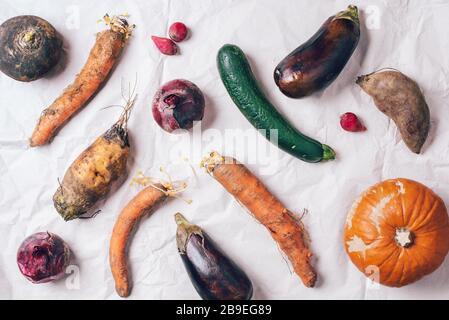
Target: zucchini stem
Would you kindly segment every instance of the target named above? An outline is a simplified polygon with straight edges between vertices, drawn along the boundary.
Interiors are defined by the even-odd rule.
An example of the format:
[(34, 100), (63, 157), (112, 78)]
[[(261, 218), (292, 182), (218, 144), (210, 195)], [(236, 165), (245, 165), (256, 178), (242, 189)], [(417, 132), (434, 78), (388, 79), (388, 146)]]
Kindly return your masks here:
[(323, 151), (323, 158), (321, 158), (325, 161), (330, 160), (334, 160), (336, 156), (336, 154), (334, 150), (330, 147), (324, 144), (322, 145)]

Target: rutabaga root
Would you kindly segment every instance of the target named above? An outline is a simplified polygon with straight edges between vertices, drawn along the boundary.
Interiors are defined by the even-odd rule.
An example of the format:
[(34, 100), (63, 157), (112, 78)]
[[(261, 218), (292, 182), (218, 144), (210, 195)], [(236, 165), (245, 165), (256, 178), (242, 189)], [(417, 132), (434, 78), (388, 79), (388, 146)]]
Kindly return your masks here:
[(84, 107), (100, 88), (107, 78), (117, 61), (131, 33), (133, 26), (129, 26), (125, 18), (121, 16), (113, 17), (111, 20), (106, 14), (105, 21), (110, 25), (110, 29), (100, 32), (97, 36), (95, 44), (90, 53), (88, 59), (80, 73), (76, 77), (73, 83), (67, 87), (59, 97), (46, 109), (42, 113), (30, 139), (30, 146), (34, 147), (43, 145), (49, 142), (60, 128), (79, 110)]
[(281, 202), (273, 195), (267, 189), (258, 178), (251, 173), (243, 164), (238, 163), (235, 159), (222, 157), (217, 152), (213, 152), (203, 160), (201, 165), (206, 168), (207, 172), (213, 177), (232, 195), (245, 207), (249, 210), (256, 219), (268, 229), (271, 235), (288, 258), (294, 269), (306, 287), (314, 287), (317, 278), (317, 274), (311, 264), (312, 253), (307, 244), (306, 239), (307, 235), (301, 223), (296, 220), (291, 212), (283, 206)]
[(53, 197), (54, 206), (58, 212), (66, 221), (78, 218), (92, 209), (97, 202), (105, 197), (109, 192), (114, 182), (126, 174), (126, 167), (130, 146), (128, 138), (127, 122), (136, 98), (129, 101), (124, 111), (118, 121), (114, 125), (78, 156), (68, 169), (64, 176), (63, 180)]

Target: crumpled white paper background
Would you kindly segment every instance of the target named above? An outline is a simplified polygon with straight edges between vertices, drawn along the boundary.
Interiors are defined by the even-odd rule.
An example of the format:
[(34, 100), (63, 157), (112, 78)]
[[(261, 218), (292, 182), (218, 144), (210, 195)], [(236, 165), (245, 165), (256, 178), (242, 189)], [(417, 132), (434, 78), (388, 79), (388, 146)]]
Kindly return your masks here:
[[(245, 270), (253, 282), (256, 299), (428, 299), (449, 298), (449, 260), (433, 274), (412, 285), (398, 289), (374, 286), (350, 263), (343, 249), (342, 232), (347, 211), (355, 197), (371, 185), (386, 178), (405, 177), (420, 181), (433, 189), (449, 204), (449, 124), (448, 100), (449, 40), (447, 36), (449, 4), (446, 0), (345, 1), (201, 0), (166, 1), (158, 0), (98, 1), (2, 0), (0, 4), (0, 22), (17, 15), (30, 14), (41, 16), (53, 24), (63, 37), (67, 63), (44, 79), (29, 83), (20, 83), (0, 74), (0, 298), (97, 299), (117, 299), (108, 263), (108, 245), (113, 224), (121, 209), (141, 188), (129, 184), (139, 169), (150, 175), (160, 175), (158, 166), (163, 165), (177, 178), (189, 177), (190, 187), (184, 196), (193, 200), (191, 206), (178, 199), (171, 200), (141, 223), (130, 248), (130, 261), (134, 285), (130, 299), (199, 299), (176, 251), (174, 213), (180, 211), (190, 220), (204, 228), (223, 250)], [(222, 142), (238, 129), (247, 134), (254, 131), (229, 98), (219, 78), (215, 63), (216, 52), (225, 43), (238, 44), (248, 56), (255, 73), (268, 96), (284, 115), (301, 131), (333, 147), (338, 152), (338, 159), (329, 163), (309, 164), (278, 151), (251, 159), (246, 147), (231, 137), (224, 147)], [(240, 157), (293, 212), (309, 209), (303, 220), (310, 233), (319, 279), (316, 289), (306, 289), (290, 270), (268, 232), (240, 207), (220, 185), (198, 168), (199, 157), (214, 148)], [(81, 151), (115, 122), (120, 112), (118, 108), (101, 109), (121, 102), (121, 84), (133, 83), (137, 74), (138, 100), (129, 123), (132, 147), (128, 178), (101, 206), (102, 212), (93, 219), (64, 222), (53, 209), (52, 196), (66, 169)], [(359, 46), (339, 78), (325, 91), (301, 100), (288, 99), (279, 92), (272, 78), (274, 67), (287, 54), (310, 37), (326, 19), (352, 3), (360, 6), (362, 23)], [(72, 80), (84, 63), (97, 33), (105, 27), (96, 21), (106, 13), (115, 14), (124, 12), (130, 13), (130, 21), (137, 26), (120, 62), (105, 86), (90, 103), (65, 126), (50, 145), (33, 149), (27, 148), (27, 141), (43, 108), (49, 105)], [(394, 67), (416, 79), (424, 92), (431, 111), (432, 129), (422, 155), (414, 155), (405, 147), (394, 124), (378, 111), (370, 99), (354, 83), (355, 77), (384, 67)], [(175, 78), (186, 78), (197, 84), (205, 94), (207, 103), (201, 136), (195, 141), (193, 133), (174, 136), (162, 132), (152, 119), (150, 108), (152, 97), (161, 84)], [(19, 273), (16, 263), (16, 251), (23, 239), (34, 232), (47, 230), (56, 233), (66, 240), (74, 252), (75, 258), (68, 277), (56, 283), (33, 285)], [(161, 56), (150, 40), (151, 35), (166, 36), (169, 23), (179, 20), (184, 22), (191, 28), (191, 38), (180, 44), (182, 54), (174, 57)], [(339, 116), (346, 111), (356, 112), (369, 129), (364, 134), (345, 133), (339, 126)], [(184, 157), (194, 166), (196, 177), (187, 164), (181, 164)], [(270, 144), (261, 139), (264, 149)]]

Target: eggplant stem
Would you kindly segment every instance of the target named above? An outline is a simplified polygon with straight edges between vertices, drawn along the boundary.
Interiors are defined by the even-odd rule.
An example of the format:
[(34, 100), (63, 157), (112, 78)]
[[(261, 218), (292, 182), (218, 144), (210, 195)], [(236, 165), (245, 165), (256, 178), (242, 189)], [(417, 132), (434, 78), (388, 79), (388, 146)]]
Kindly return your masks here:
[(180, 213), (179, 212), (175, 214), (175, 220), (178, 226), (180, 226), (182, 224), (190, 224), (186, 218)]
[(354, 5), (349, 5), (347, 9), (336, 14), (334, 19), (347, 19), (354, 22), (354, 23), (359, 24), (358, 8)]
[(175, 214), (175, 220), (178, 226), (176, 234), (176, 239), (178, 250), (180, 254), (186, 254), (186, 249), (187, 243), (190, 238), (191, 234), (197, 234), (202, 238), (204, 247), (204, 239), (201, 228), (196, 225), (190, 223), (180, 212)]

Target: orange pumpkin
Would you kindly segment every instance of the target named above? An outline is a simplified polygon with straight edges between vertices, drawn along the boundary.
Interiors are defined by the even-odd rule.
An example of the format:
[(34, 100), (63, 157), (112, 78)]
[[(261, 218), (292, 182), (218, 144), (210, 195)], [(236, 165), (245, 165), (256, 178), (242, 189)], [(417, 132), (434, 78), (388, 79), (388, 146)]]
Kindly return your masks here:
[(391, 179), (376, 184), (363, 193), (354, 203), (347, 216), (344, 235), (344, 243), (347, 254), (358, 269), (364, 274), (386, 286), (399, 287), (409, 284), (436, 270), (442, 263), (449, 249), (449, 220), (446, 208), (443, 201), (432, 190), (417, 182), (406, 179)]

